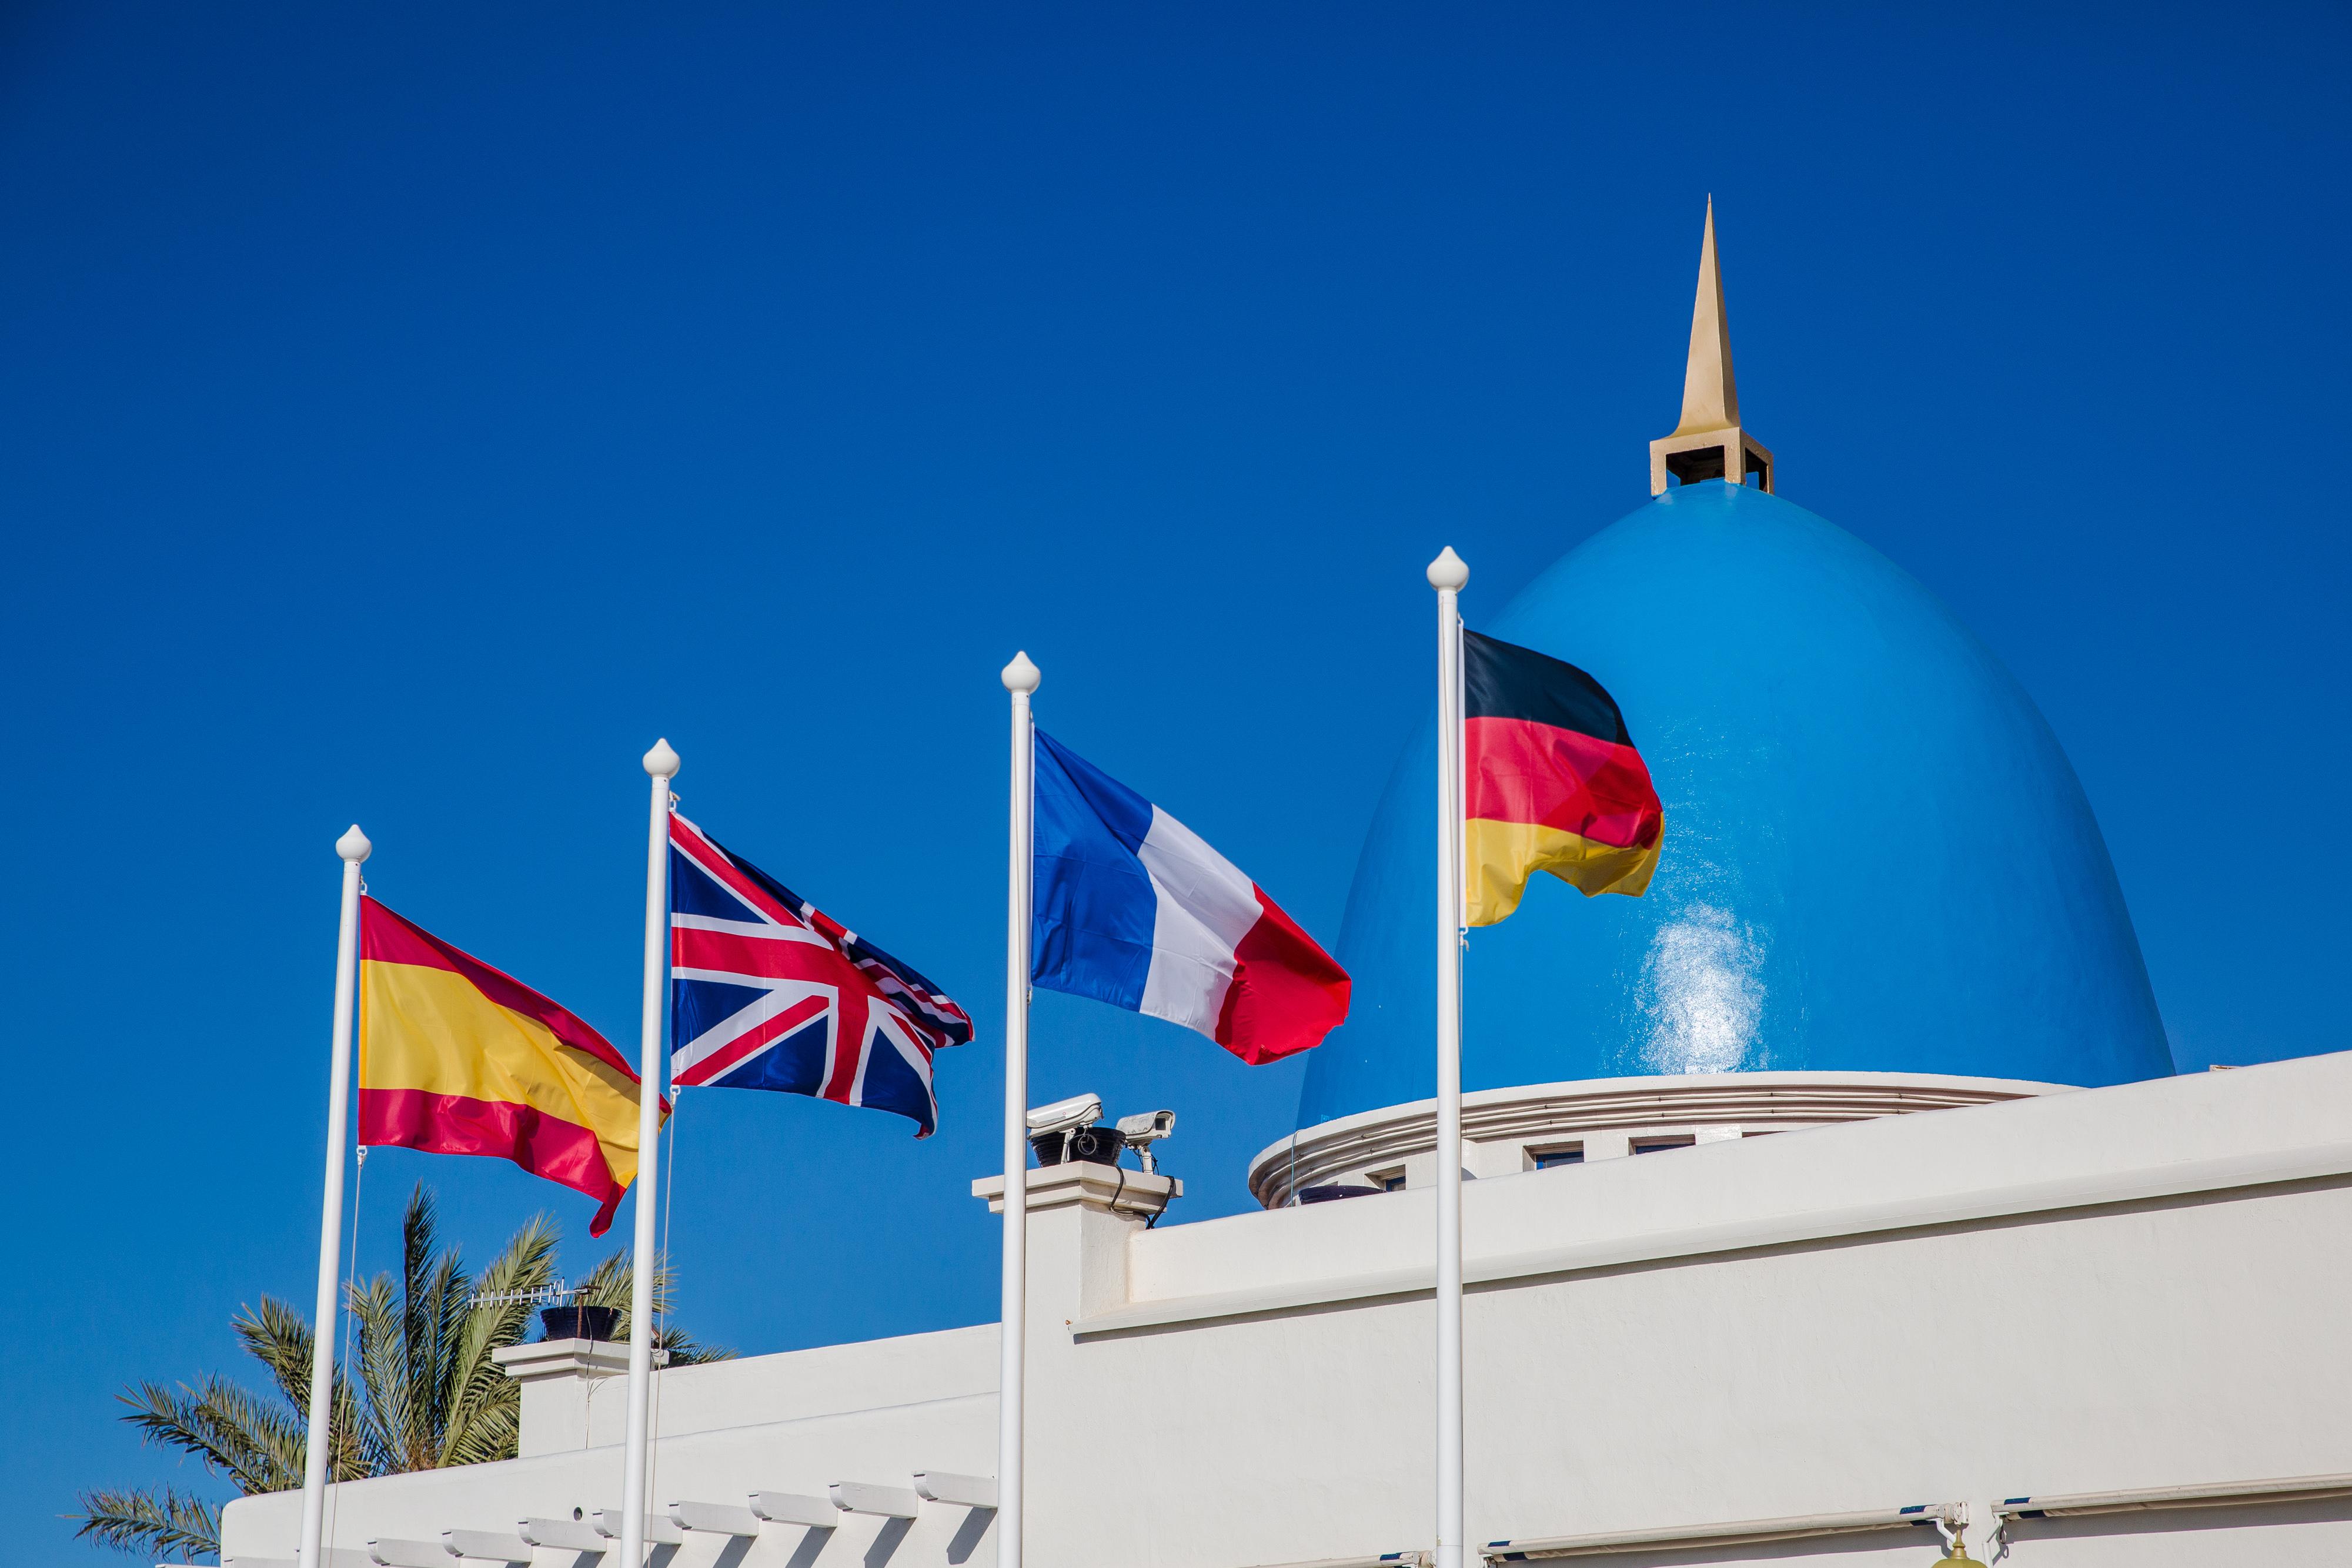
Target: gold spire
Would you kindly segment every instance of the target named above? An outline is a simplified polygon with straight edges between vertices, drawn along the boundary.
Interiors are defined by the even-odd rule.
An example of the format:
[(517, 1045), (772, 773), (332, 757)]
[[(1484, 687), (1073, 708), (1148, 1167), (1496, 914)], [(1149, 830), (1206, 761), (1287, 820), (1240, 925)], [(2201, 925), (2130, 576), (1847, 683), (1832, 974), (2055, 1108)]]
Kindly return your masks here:
[(1772, 455), (1742, 429), (1722, 287), (1710, 194), (1707, 204), (1691, 330), (1680, 422), (1673, 434), (1651, 444), (1651, 490), (1654, 496), (1666, 490), (1669, 473), (1685, 484), (1731, 476), (1738, 484), (1751, 472), (1767, 493), (1773, 489)]
[(1707, 202), (1680, 423), (1673, 434), (1680, 435), (1738, 426), (1738, 403), (1718, 264), (1711, 196)]

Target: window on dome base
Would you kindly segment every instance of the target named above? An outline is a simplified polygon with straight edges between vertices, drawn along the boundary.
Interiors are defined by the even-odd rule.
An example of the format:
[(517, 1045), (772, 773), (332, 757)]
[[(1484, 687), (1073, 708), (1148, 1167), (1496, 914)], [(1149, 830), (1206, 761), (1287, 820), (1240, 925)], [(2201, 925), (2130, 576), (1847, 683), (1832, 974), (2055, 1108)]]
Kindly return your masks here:
[(1582, 1143), (1541, 1149), (1528, 1150), (1528, 1168), (1538, 1170), (1584, 1164), (1585, 1155)]
[(1667, 1150), (1692, 1147), (1696, 1142), (1693, 1134), (1678, 1134), (1644, 1137), (1636, 1137), (1631, 1141), (1631, 1152), (1636, 1155)]
[(1402, 1167), (1393, 1167), (1389, 1170), (1367, 1173), (1365, 1179), (1374, 1189), (1384, 1192), (1403, 1190), (1406, 1186), (1406, 1176)]

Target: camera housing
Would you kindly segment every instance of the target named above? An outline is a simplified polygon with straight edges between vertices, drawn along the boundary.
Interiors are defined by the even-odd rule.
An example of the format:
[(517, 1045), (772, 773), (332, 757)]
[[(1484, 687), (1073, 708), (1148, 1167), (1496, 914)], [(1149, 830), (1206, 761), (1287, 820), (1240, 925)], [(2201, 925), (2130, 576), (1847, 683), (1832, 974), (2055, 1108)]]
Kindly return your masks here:
[(1063, 1134), (1079, 1127), (1090, 1125), (1100, 1120), (1103, 1109), (1101, 1099), (1097, 1094), (1085, 1093), (1029, 1110), (1024, 1119), (1030, 1134)]
[(1080, 1162), (1117, 1166), (1124, 1150), (1135, 1149), (1144, 1172), (1156, 1173), (1157, 1166), (1150, 1145), (1172, 1134), (1176, 1119), (1173, 1110), (1159, 1110), (1119, 1118), (1115, 1127), (1101, 1124), (1103, 1107), (1100, 1096), (1087, 1092), (1029, 1110), (1024, 1118), (1029, 1142), (1041, 1166)]
[(1117, 1129), (1124, 1146), (1136, 1150), (1144, 1172), (1156, 1174), (1156, 1160), (1150, 1145), (1172, 1135), (1176, 1119), (1175, 1112), (1164, 1109), (1121, 1117), (1117, 1124)]
[(1028, 1111), (1024, 1118), (1030, 1145), (1042, 1166), (1077, 1161), (1116, 1164), (1120, 1145), (1113, 1133), (1097, 1126), (1103, 1113), (1100, 1096), (1087, 1092)]

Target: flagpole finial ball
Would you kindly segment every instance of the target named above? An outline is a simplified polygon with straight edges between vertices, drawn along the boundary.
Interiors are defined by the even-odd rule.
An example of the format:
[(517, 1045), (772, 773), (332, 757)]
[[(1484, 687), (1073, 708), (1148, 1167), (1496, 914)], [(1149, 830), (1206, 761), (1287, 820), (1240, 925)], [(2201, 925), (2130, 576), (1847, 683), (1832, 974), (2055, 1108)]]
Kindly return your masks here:
[(1433, 588), (1442, 591), (1461, 590), (1469, 580), (1469, 569), (1449, 545), (1427, 568), (1427, 579)]
[(366, 861), (372, 852), (372, 842), (355, 822), (337, 841), (335, 847), (338, 854), (343, 861), (356, 864)]
[(653, 747), (643, 758), (643, 766), (649, 776), (658, 779), (675, 778), (682, 766), (679, 757), (666, 739), (657, 739)]
[(1024, 695), (1035, 692), (1041, 683), (1042, 676), (1039, 668), (1024, 651), (1017, 653), (1001, 673), (1002, 683), (1009, 692)]

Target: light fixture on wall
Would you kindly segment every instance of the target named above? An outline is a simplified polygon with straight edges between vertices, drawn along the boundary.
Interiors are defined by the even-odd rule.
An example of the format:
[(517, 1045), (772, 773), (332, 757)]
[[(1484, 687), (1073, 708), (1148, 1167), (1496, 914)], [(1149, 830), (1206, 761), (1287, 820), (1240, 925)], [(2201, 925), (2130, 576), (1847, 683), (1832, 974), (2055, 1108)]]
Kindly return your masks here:
[(1969, 1554), (1964, 1539), (1966, 1522), (1964, 1518), (1948, 1525), (1941, 1519), (1935, 1521), (1937, 1529), (1944, 1536), (1947, 1547), (1942, 1561), (1948, 1563), (1963, 1565), (1967, 1568), (1984, 1568), (1984, 1565)]

